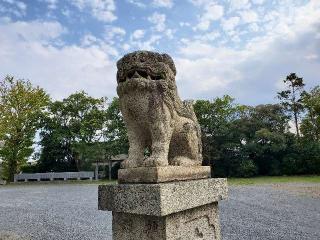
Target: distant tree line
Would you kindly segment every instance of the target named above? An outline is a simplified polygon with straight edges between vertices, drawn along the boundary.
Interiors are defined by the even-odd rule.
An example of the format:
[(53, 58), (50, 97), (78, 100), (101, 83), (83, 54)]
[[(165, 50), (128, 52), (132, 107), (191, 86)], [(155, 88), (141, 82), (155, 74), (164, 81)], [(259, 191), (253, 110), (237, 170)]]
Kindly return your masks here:
[[(214, 99), (213, 101), (201, 100), (196, 101), (194, 107), (202, 130), (202, 134), (204, 163), (212, 166), (214, 176), (233, 177), (249, 177), (257, 175), (283, 175), (306, 174), (320, 174), (320, 87), (316, 86), (309, 92), (305, 91), (303, 80), (293, 73), (286, 77), (284, 81), (286, 89), (277, 94), (279, 100), (279, 104), (267, 104), (255, 106), (247, 106), (235, 104), (233, 99), (229, 96)], [(290, 128), (290, 122), (294, 125), (294, 134)]]
[[(32, 86), (29, 81), (21, 80), (8, 76), (0, 81), (0, 141), (4, 143), (0, 148), (0, 158), (3, 162), (3, 177), (11, 181), (14, 174), (21, 171), (27, 172), (76, 171), (92, 169), (92, 163), (105, 160), (116, 154), (127, 153), (128, 149), (128, 142), (125, 126), (119, 108), (118, 98), (114, 98), (110, 103), (106, 98), (94, 98), (83, 92), (77, 92), (60, 101), (52, 101), (47, 93), (41, 88)], [(320, 87), (316, 86), (308, 92), (304, 90), (303, 79), (292, 73), (284, 79), (285, 90), (276, 94), (279, 100), (278, 104), (269, 104), (254, 106), (248, 106), (236, 104), (233, 98), (228, 95), (210, 100), (198, 100), (193, 104), (202, 131), (203, 153), (203, 164), (212, 166), (214, 176), (229, 177), (233, 176), (242, 177), (249, 177), (257, 175), (269, 175), (320, 174)], [(38, 162), (32, 166), (25, 164), (31, 157)], [(34, 140), (40, 148), (34, 151)]]

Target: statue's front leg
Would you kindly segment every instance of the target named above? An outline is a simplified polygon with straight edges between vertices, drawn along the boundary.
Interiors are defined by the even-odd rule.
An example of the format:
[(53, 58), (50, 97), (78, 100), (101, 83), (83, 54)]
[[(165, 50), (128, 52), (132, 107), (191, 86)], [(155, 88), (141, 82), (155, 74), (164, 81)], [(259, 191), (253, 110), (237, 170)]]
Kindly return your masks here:
[(159, 121), (158, 123), (152, 124), (151, 129), (151, 137), (152, 141), (151, 146), (151, 156), (147, 158), (144, 162), (144, 166), (151, 167), (163, 166), (167, 166), (168, 164), (168, 157), (170, 141), (172, 136), (172, 128), (170, 125), (170, 121), (162, 121), (164, 122)]
[(143, 165), (144, 155), (144, 151), (146, 147), (146, 132), (141, 127), (136, 124), (132, 122), (128, 122), (130, 123), (127, 123), (128, 135), (129, 144), (128, 159), (122, 162), (121, 167), (124, 168), (133, 168), (140, 167)]

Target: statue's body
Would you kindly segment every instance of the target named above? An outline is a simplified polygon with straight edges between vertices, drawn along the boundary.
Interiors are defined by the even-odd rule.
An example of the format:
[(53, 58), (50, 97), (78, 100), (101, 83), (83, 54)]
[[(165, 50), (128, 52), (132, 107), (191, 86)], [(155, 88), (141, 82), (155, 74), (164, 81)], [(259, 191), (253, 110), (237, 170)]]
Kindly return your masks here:
[[(198, 123), (191, 103), (186, 102), (182, 102), (178, 95), (175, 80), (176, 71), (174, 63), (169, 55), (146, 51), (138, 51), (126, 55), (118, 61), (117, 66), (118, 67), (117, 78), (118, 85), (117, 90), (119, 97), (121, 111), (127, 128), (130, 147), (128, 159), (124, 161), (123, 168), (148, 167), (152, 167), (172, 165), (182, 166), (201, 165), (202, 159), (202, 152), (200, 128)], [(147, 148), (150, 152), (150, 156), (146, 158), (144, 153)]]
[[(98, 197), (99, 201), (99, 209), (112, 211), (113, 240), (133, 239), (131, 240), (200, 239), (205, 240), (213, 239), (221, 240), (218, 212), (218, 201), (227, 197), (227, 188), (226, 179), (218, 178), (210, 178), (211, 166), (201, 166), (202, 161), (200, 128), (190, 102), (182, 102), (178, 96), (175, 81), (176, 70), (172, 59), (169, 55), (143, 51), (138, 51), (126, 55), (116, 63), (118, 68), (117, 76), (119, 101), (124, 120), (127, 128), (130, 147), (128, 159), (123, 162), (123, 168), (118, 171), (118, 184), (100, 185)], [(147, 148), (150, 153), (147, 157), (144, 153)]]

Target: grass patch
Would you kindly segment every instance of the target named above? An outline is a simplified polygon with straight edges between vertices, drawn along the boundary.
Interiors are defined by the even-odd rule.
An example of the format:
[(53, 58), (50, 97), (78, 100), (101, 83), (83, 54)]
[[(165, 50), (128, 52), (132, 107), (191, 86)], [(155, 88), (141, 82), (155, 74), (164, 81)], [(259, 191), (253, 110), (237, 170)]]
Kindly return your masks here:
[(303, 182), (312, 183), (320, 183), (320, 176), (309, 175), (307, 176), (267, 176), (248, 178), (228, 178), (228, 183), (231, 185), (243, 185), (260, 184), (281, 183), (288, 183), (295, 182), (299, 183)]

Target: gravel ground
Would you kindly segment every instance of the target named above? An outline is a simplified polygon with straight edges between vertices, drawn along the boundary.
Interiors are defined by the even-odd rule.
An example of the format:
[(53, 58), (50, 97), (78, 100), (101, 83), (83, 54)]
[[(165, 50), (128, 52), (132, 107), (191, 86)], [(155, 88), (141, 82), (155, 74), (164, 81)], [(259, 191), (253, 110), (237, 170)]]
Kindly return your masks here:
[[(64, 240), (79, 239), (98, 240), (102, 239), (111, 240), (111, 212), (97, 211), (97, 185), (77, 185), (73, 184), (59, 185), (44, 184), (40, 185), (24, 185), (0, 187), (0, 240), (9, 239), (31, 239), (51, 239)], [(223, 239), (227, 240), (240, 239), (246, 240), (253, 239), (280, 239), (284, 240), (303, 239), (313, 240), (320, 239), (320, 199), (318, 194), (310, 194), (309, 190), (303, 191), (303, 189), (320, 189), (320, 184), (280, 184), (275, 185), (235, 186), (230, 188), (229, 199), (221, 202), (220, 215)]]
[(320, 240), (320, 198), (316, 197), (308, 191), (302, 191), (302, 189), (317, 188), (320, 192), (320, 184), (300, 184), (287, 184), (265, 185), (231, 187), (228, 200), (221, 202), (220, 208), (221, 212), (220, 216), (222, 228), (223, 239), (230, 240), (238, 240), (261, 239), (266, 240), (270, 239), (292, 240), (296, 239), (303, 240)]
[(104, 239), (111, 240), (111, 212), (97, 211), (97, 185), (77, 185), (73, 184), (59, 185), (53, 185), (49, 184), (35, 185), (24, 185), (9, 187), (0, 187), (0, 237), (1, 231), (15, 234), (26, 237), (36, 240), (54, 239), (56, 240), (87, 239), (93, 240)]

